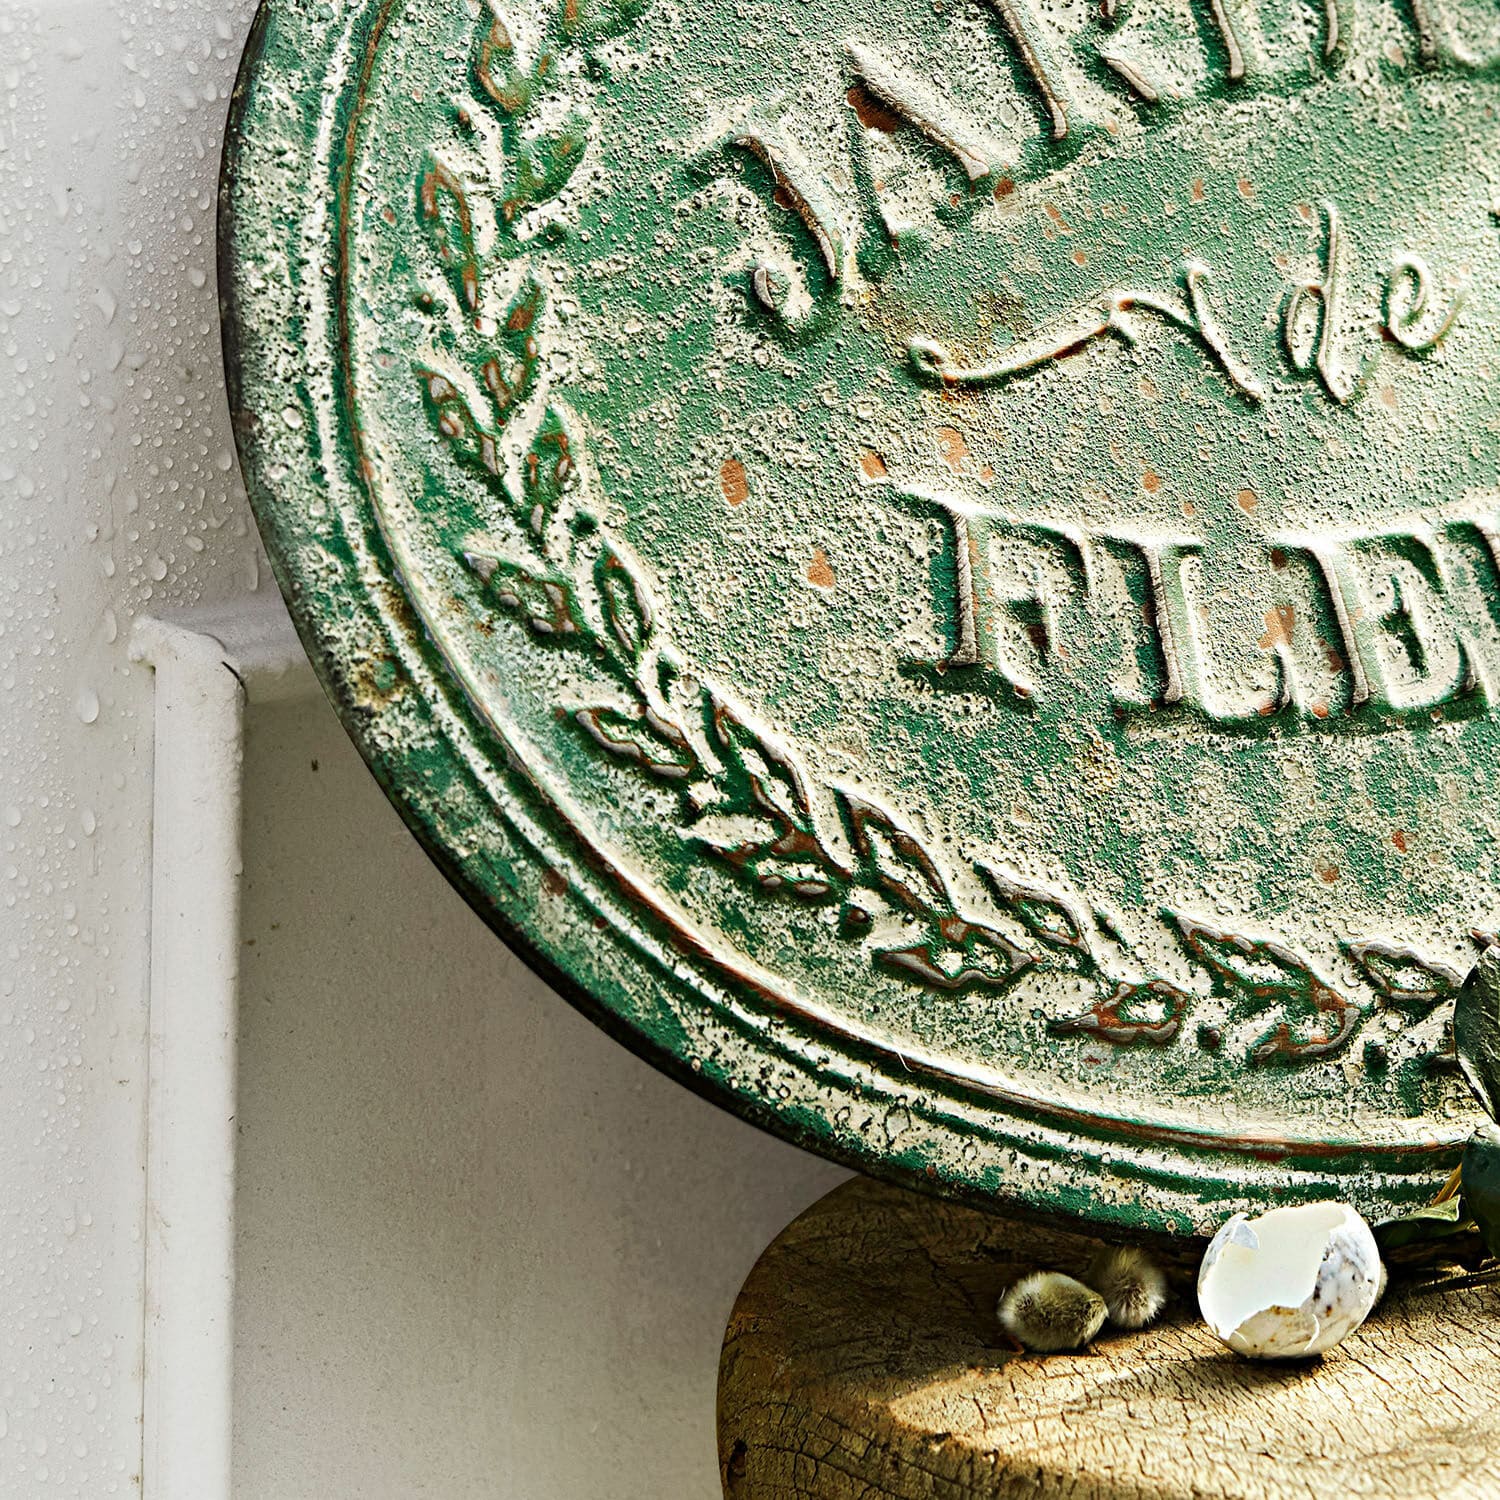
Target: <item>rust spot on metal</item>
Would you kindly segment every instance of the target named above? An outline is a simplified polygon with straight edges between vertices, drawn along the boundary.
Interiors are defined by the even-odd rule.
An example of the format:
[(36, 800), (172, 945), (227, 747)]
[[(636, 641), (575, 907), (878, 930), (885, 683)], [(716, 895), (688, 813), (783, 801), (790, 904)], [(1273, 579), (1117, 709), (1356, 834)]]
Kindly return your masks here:
[(889, 134), (897, 132), (903, 124), (902, 118), (861, 84), (856, 83), (848, 89), (846, 98), (863, 126)]
[(865, 477), (871, 480), (877, 480), (887, 477), (888, 472), (887, 467), (881, 455), (870, 449), (863, 449), (860, 456), (860, 466)]
[(808, 581), (817, 587), (831, 591), (835, 585), (835, 575), (823, 548), (817, 548), (807, 569), (806, 574)]
[(995, 184), (993, 191), (993, 196), (997, 201), (1001, 201), (1013, 194), (1015, 190), (1015, 184), (1012, 178), (1005, 176), (998, 179)]
[(737, 507), (744, 503), (749, 494), (747, 476), (742, 462), (731, 457), (720, 466), (720, 487), (725, 499), (730, 506)]
[(1254, 490), (1248, 487), (1240, 489), (1235, 498), (1235, 503), (1247, 514), (1253, 513), (1258, 503), (1258, 496)]
[(1154, 470), (1147, 468), (1142, 477), (1142, 485), (1148, 493), (1156, 493), (1161, 488), (1162, 479)]
[(541, 888), (544, 894), (554, 898), (565, 894), (570, 886), (564, 874), (555, 868), (550, 868), (544, 873), (541, 883)]
[(1397, 850), (1404, 853), (1408, 847), (1407, 836), (1404, 830), (1398, 829), (1391, 834), (1391, 842)]
[(953, 472), (958, 473), (969, 452), (967, 444), (961, 432), (950, 425), (937, 428), (936, 437), (939, 455)]
[(1295, 609), (1291, 604), (1277, 606), (1264, 614), (1267, 629), (1266, 634), (1260, 638), (1258, 644), (1264, 650), (1271, 650), (1278, 644), (1291, 646), (1295, 622)]

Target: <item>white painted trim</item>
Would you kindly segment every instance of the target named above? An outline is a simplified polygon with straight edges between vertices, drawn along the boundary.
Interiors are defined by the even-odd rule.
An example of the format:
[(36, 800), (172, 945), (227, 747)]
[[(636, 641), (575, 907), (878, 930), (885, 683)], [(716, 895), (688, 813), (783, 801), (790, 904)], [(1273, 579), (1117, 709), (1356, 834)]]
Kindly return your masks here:
[(232, 1431), (236, 1045), (239, 969), (244, 705), (313, 695), (314, 675), (279, 598), (252, 596), (219, 612), (136, 622), (130, 655), (156, 672), (145, 1226), (145, 1323), (143, 1389), (143, 1500), (230, 1500)]

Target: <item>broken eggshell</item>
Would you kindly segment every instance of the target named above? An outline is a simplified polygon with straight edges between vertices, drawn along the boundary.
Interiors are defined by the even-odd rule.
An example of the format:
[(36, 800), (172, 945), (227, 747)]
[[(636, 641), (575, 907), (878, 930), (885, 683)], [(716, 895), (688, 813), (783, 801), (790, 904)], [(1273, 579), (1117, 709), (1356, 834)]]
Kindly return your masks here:
[(1253, 1359), (1284, 1359), (1314, 1356), (1335, 1346), (1361, 1325), (1378, 1300), (1381, 1278), (1380, 1255), (1370, 1226), (1355, 1209), (1335, 1201), (1277, 1209), (1253, 1219), (1240, 1213), (1223, 1225), (1211, 1241), (1199, 1271), (1198, 1294), (1202, 1317), (1217, 1337), (1235, 1351)]

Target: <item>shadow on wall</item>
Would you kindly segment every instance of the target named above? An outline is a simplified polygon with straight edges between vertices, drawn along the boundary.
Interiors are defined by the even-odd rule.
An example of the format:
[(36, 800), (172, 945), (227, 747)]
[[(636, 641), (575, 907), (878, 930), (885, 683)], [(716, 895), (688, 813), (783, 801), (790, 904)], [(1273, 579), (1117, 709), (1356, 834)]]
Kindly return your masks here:
[(712, 1409), (719, 1342), (734, 1296), (758, 1253), (793, 1214), (848, 1174), (762, 1135), (672, 1084), (595, 1030), (531, 974), (451, 891), (399, 822), (322, 702), (256, 710), (248, 732), (241, 1042), (235, 1492), (253, 1500), (401, 1500), (417, 1496), (528, 1500), (711, 1500), (717, 1493)]

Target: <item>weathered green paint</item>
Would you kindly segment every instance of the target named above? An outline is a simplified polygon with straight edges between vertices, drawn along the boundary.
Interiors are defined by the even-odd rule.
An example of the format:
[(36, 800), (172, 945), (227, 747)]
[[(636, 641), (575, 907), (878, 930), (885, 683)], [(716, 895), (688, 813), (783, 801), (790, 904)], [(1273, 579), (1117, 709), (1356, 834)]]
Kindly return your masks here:
[(1500, 356), (1500, 14), (1489, 0), (1231, 0), (1034, 10), (1027, 0), (938, 0), (879, 13), (851, 0), (683, 11), (662, 0), (557, 0), (494, 11), (478, 0), (269, 0), (257, 24), (230, 127), (221, 247), (231, 382), (246, 476), (283, 589), (343, 719), (412, 828), (477, 908), (605, 1026), (697, 1088), (813, 1148), (932, 1188), (1161, 1229), (1204, 1229), (1237, 1208), (1333, 1192), (1382, 1217), (1431, 1193), (1475, 1124), (1444, 1028), (1478, 935), (1500, 928), (1500, 422), (1490, 393)]

